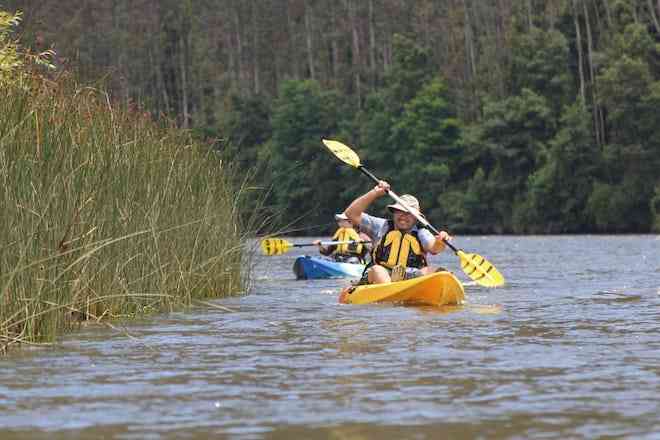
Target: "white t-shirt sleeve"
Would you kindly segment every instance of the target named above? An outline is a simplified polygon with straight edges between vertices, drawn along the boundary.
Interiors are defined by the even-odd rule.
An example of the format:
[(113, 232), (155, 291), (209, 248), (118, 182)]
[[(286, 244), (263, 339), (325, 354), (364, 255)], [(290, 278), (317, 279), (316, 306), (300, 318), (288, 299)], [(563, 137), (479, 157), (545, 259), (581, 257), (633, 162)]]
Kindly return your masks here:
[(418, 238), (422, 246), (425, 249), (428, 253), (434, 243), (435, 239), (435, 238), (431, 232), (427, 229), (422, 228), (418, 232)]
[(373, 242), (377, 242), (384, 234), (387, 228), (387, 220), (383, 218), (372, 216), (366, 213), (362, 213), (360, 225), (360, 231), (363, 232), (369, 236)]

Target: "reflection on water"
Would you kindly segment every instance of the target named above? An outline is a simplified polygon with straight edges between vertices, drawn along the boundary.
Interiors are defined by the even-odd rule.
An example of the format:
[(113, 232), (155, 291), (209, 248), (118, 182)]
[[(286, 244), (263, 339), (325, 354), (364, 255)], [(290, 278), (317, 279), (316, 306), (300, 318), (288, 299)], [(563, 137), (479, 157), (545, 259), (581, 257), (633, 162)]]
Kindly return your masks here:
[[(0, 438), (119, 438), (123, 439), (166, 438), (398, 439), (403, 438), (656, 438), (660, 424), (658, 390), (660, 386), (660, 280), (649, 272), (648, 261), (660, 262), (658, 242), (641, 237), (462, 237), (460, 245), (490, 258), (510, 282), (505, 288), (489, 289), (467, 284), (467, 305), (442, 308), (381, 305), (338, 305), (338, 292), (349, 280), (294, 281), (291, 266), (298, 253), (262, 259), (252, 295), (214, 302), (235, 312), (206, 307), (129, 324), (128, 335), (102, 328), (89, 328), (69, 337), (56, 349), (20, 351), (0, 360)], [(449, 254), (433, 258), (440, 264), (461, 274), (456, 257)]]

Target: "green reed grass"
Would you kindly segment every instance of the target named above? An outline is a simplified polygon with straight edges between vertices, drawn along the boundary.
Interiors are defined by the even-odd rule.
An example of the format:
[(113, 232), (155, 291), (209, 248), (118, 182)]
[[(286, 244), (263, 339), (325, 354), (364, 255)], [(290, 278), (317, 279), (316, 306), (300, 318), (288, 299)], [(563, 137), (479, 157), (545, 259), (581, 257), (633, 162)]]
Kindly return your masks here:
[(54, 81), (34, 77), (21, 86), (0, 86), (0, 287), (0, 352), (17, 343), (46, 343), (84, 319), (115, 318), (190, 304), (192, 300), (240, 293), (248, 280), (242, 268), (249, 263), (244, 244), (249, 227), (239, 215), (244, 189), (236, 188), (232, 168), (207, 146), (194, 142), (188, 132), (156, 124), (139, 110), (114, 105), (103, 91), (80, 86), (66, 76)]

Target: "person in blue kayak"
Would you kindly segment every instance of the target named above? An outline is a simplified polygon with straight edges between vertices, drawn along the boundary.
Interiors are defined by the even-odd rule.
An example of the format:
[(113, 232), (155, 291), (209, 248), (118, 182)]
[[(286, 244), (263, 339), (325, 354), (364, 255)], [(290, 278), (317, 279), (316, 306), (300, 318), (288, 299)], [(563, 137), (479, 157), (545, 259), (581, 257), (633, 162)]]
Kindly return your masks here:
[[(376, 244), (372, 254), (372, 262), (367, 266), (362, 282), (374, 284), (413, 278), (431, 273), (435, 270), (429, 266), (427, 260), (427, 254), (437, 254), (443, 251), (446, 246), (444, 240), (450, 241), (452, 237), (444, 230), (435, 236), (428, 229), (417, 226), (417, 218), (403, 206), (398, 203), (391, 204), (386, 207), (392, 215), (391, 219), (376, 217), (364, 212), (374, 201), (386, 195), (391, 186), (385, 181), (380, 181), (373, 189), (353, 201), (345, 211), (346, 216), (354, 224), (359, 225), (360, 230), (368, 236)], [(400, 197), (401, 201), (408, 207), (421, 216), (419, 201), (412, 195), (407, 194)]]
[(332, 241), (351, 242), (354, 243), (344, 243), (335, 245), (323, 246), (320, 239), (312, 242), (317, 245), (320, 253), (323, 255), (328, 256), (339, 262), (354, 263), (364, 264), (367, 256), (370, 250), (367, 243), (362, 243), (365, 241), (370, 241), (370, 239), (366, 234), (360, 233), (357, 229), (344, 213), (334, 214), (338, 227), (331, 239)]

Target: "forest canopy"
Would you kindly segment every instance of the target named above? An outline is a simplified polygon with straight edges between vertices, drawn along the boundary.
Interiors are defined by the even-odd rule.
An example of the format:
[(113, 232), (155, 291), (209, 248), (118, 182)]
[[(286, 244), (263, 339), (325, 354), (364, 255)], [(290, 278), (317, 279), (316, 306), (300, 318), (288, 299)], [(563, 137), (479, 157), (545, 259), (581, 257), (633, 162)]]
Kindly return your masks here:
[(271, 209), (304, 233), (323, 233), (331, 227), (332, 217), (372, 183), (334, 160), (321, 146), (321, 138), (335, 138), (357, 149), (367, 166), (392, 184), (397, 193), (416, 193), (433, 224), (460, 233), (660, 232), (660, 0), (260, 0), (8, 0), (1, 7), (11, 12), (22, 11), (21, 39), (36, 52), (53, 49), (57, 52), (56, 64), (76, 69), (83, 78), (106, 80), (115, 99), (135, 103), (157, 117), (169, 118), (215, 144), (246, 170), (257, 171), (257, 184), (270, 191)]

